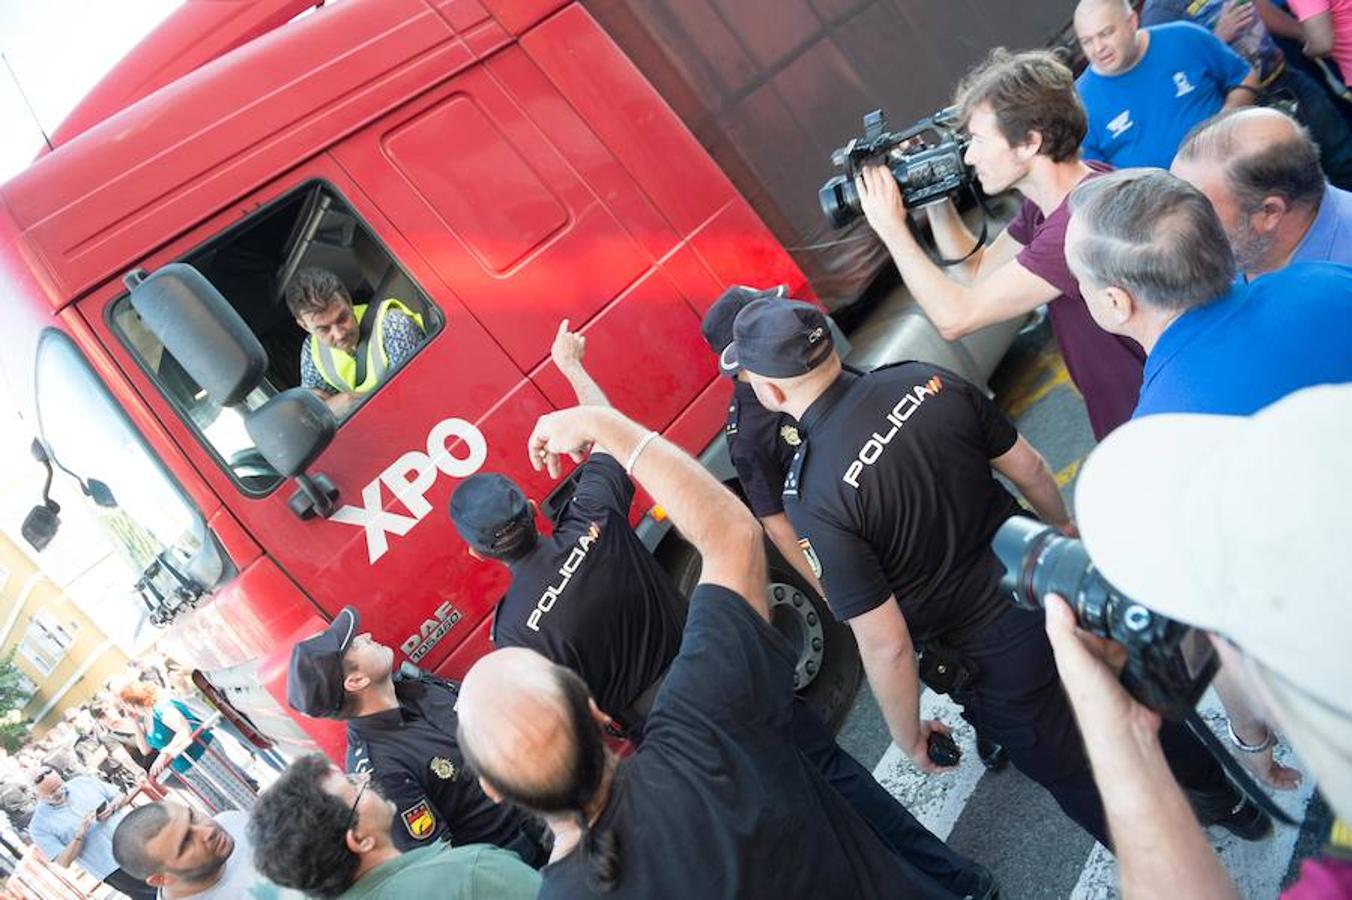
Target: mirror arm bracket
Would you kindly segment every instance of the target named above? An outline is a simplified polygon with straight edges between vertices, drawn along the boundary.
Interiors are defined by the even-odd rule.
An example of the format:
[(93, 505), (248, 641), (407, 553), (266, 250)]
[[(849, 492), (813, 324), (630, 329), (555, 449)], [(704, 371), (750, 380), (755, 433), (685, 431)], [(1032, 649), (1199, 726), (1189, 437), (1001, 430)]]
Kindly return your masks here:
[(299, 489), (289, 499), (288, 504), (292, 512), (300, 519), (307, 520), (316, 517), (328, 518), (336, 509), (336, 504), (339, 494), (338, 489), (328, 477), (320, 473), (310, 475), (302, 473), (294, 476)]

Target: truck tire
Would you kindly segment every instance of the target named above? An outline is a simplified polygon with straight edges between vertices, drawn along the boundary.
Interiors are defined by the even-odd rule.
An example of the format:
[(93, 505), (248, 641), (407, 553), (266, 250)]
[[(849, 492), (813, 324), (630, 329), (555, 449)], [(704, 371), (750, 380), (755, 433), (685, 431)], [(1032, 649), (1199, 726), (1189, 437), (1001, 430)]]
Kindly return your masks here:
[[(768, 596), (771, 607), (771, 623), (789, 642), (796, 652), (795, 691), (834, 732), (839, 730), (849, 712), (862, 676), (862, 665), (852, 633), (848, 627), (834, 618), (822, 597), (813, 590), (767, 540)], [(655, 555), (674, 580), (682, 597), (688, 598), (697, 584), (701, 566), (700, 556), (693, 547), (673, 533), (659, 547)]]

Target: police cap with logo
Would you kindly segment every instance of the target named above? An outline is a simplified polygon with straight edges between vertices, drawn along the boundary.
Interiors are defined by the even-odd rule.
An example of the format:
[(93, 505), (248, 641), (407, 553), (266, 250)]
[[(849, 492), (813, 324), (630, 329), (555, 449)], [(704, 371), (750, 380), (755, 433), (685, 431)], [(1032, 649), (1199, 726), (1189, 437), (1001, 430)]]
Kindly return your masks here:
[(734, 322), (740, 312), (755, 300), (781, 298), (787, 295), (787, 285), (782, 285), (763, 290), (740, 285), (730, 287), (722, 293), (706, 313), (701, 324), (702, 335), (713, 352), (719, 355), (734, 339)]
[(808, 373), (826, 361), (833, 351), (833, 338), (826, 316), (814, 306), (799, 301), (763, 298), (752, 301), (737, 316), (733, 326), (734, 341), (724, 349), (720, 357), (720, 369), (725, 374), (733, 374), (743, 369), (767, 378), (790, 378)]
[(456, 489), (451, 498), (449, 513), (456, 530), (471, 548), (481, 552), (492, 552), (499, 541), (513, 526), (529, 522), (534, 514), (525, 496), (517, 485), (507, 477), (496, 473), (480, 473), (467, 478)]
[(346, 606), (324, 631), (295, 645), (292, 652), (287, 681), (287, 700), (292, 708), (310, 717), (336, 717), (342, 709), (345, 698), (343, 657), (359, 630), (360, 619), (354, 607)]

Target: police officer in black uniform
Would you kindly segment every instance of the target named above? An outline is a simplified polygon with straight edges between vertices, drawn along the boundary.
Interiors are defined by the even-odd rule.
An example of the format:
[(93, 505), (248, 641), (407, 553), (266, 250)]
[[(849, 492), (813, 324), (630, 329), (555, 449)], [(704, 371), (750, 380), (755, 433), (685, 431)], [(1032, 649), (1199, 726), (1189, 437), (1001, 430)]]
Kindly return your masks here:
[[(635, 490), (621, 462), (600, 450), (593, 452), (574, 475), (574, 492), (560, 511), (551, 535), (539, 535), (535, 525), (536, 507), (508, 477), (494, 473), (478, 473), (458, 485), (450, 502), (450, 517), (473, 557), (500, 561), (511, 569), (512, 583), (493, 614), (492, 635), (496, 647), (524, 646), (580, 674), (601, 707), (632, 738), (637, 740), (661, 679), (679, 649), (686, 605), (665, 571), (634, 533), (627, 521)], [(560, 325), (550, 356), (573, 388), (580, 405), (611, 406), (607, 397), (582, 365), (586, 338), (570, 331), (567, 318)]]
[[(745, 372), (725, 372), (733, 378), (734, 392), (729, 407), (725, 431), (729, 454), (749, 506), (780, 553), (821, 596), (826, 593), (803, 551), (799, 536), (785, 512), (783, 497), (784, 479), (801, 442), (796, 421), (783, 413), (766, 410), (759, 402)], [(781, 285), (766, 291), (738, 285), (727, 289), (706, 313), (702, 323), (702, 334), (713, 352), (720, 356), (733, 341), (733, 324), (739, 312), (755, 300), (786, 297), (787, 286)], [(1007, 754), (999, 744), (979, 734), (977, 744), (980, 760), (988, 769), (1001, 770), (1009, 764)], [(863, 374), (843, 364), (844, 370)]]
[(483, 793), (476, 776), (465, 768), (457, 739), (456, 684), (422, 672), (406, 663), (401, 673), (393, 670), (393, 650), (372, 640), (369, 634), (361, 633), (358, 613), (349, 605), (321, 633), (297, 644), (293, 649), (288, 676), (288, 704), (308, 716), (337, 718), (347, 720), (347, 771), (371, 772), (382, 796), (394, 804), (396, 810), (392, 836), (396, 846), (405, 851), (446, 839), (457, 845), (488, 843), (512, 850), (531, 866), (540, 867), (548, 860), (542, 825), (509, 806), (497, 804)]
[[(948, 732), (941, 722), (920, 720), (916, 649), (921, 651), (919, 674), (932, 689), (952, 696), (979, 733), (1004, 744), (1014, 765), (1049, 790), (1069, 816), (1105, 845), (1109, 842), (1102, 807), (1044, 632), (1042, 614), (1014, 608), (997, 589), (1003, 570), (988, 544), (1001, 523), (1020, 508), (992, 475), (992, 467), (1009, 478), (1044, 519), (1072, 535), (1074, 526), (1047, 465), (985, 394), (943, 369), (923, 363), (900, 363), (863, 376), (841, 370), (824, 316), (810, 304), (764, 298), (747, 305), (734, 322), (734, 342), (720, 357), (724, 372), (746, 371), (761, 405), (796, 418), (802, 440), (783, 486), (786, 510), (810, 557), (817, 562), (832, 611), (854, 630), (868, 676), (895, 742), (923, 772), (940, 770), (928, 753), (931, 732)], [(1214, 758), (1182, 727), (1166, 724), (1162, 734), (1175, 774), (1192, 795), (1201, 817), (1252, 840), (1270, 830), (1270, 821), (1230, 785)]]

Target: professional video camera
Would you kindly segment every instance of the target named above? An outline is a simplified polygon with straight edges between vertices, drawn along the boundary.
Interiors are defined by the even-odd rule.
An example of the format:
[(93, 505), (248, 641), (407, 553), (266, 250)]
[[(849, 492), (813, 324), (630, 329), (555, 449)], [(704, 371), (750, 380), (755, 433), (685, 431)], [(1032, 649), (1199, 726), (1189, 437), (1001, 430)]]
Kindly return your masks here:
[(991, 547), (1007, 571), (1001, 586), (1019, 606), (1034, 610), (1042, 608), (1047, 593), (1058, 593), (1071, 604), (1081, 629), (1122, 644), (1128, 653), (1122, 683), (1134, 697), (1171, 720), (1182, 720), (1191, 713), (1219, 667), (1215, 649), (1201, 632), (1158, 614), (1119, 592), (1097, 571), (1080, 541), (1062, 536), (1057, 531), (1033, 519), (1017, 515), (1000, 526)]
[(974, 172), (962, 159), (969, 139), (957, 129), (958, 108), (949, 107), (919, 121), (903, 131), (887, 132), (884, 112), (876, 110), (864, 116), (864, 134), (833, 152), (831, 161), (846, 173), (832, 177), (819, 189), (819, 201), (824, 212), (834, 227), (841, 228), (863, 214), (854, 180), (863, 165), (877, 161), (886, 164), (901, 188), (907, 208), (915, 208), (957, 192), (972, 183)]

